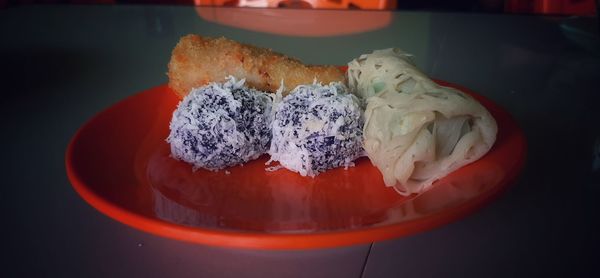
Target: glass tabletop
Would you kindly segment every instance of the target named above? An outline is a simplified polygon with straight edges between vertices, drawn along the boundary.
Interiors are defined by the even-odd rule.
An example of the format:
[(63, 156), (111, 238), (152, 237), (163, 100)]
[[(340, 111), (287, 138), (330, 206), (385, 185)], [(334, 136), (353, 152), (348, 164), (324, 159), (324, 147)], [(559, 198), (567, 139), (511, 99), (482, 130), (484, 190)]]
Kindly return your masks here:
[[(117, 276), (174, 274), (187, 275), (300, 275), (330, 276), (396, 277), (400, 275), (482, 277), (570, 275), (594, 276), (593, 258), (598, 256), (598, 202), (594, 201), (600, 190), (600, 138), (597, 81), (600, 77), (597, 18), (414, 11), (340, 11), (194, 7), (159, 5), (80, 6), (39, 5), (14, 7), (0, 10), (0, 65), (3, 97), (2, 124), (6, 129), (1, 144), (6, 147), (1, 203), (8, 215), (10, 262), (9, 274), (38, 275), (51, 272), (61, 276), (102, 276), (107, 273)], [(64, 151), (72, 135), (89, 118), (115, 103), (146, 89), (167, 83), (166, 66), (173, 48), (181, 36), (191, 33), (215, 37), (222, 36), (246, 43), (269, 48), (312, 64), (342, 65), (361, 54), (375, 49), (398, 47), (413, 54), (417, 66), (434, 78), (464, 86), (493, 101), (511, 114), (523, 130), (528, 142), (528, 156), (524, 172), (514, 186), (499, 199), (479, 212), (460, 221), (436, 230), (402, 239), (338, 249), (295, 252), (244, 251), (197, 246), (152, 236), (127, 228), (102, 216), (84, 203), (71, 188), (65, 174)], [(106, 266), (107, 272), (95, 272), (101, 266)], [(241, 262), (232, 267), (231, 260)]]

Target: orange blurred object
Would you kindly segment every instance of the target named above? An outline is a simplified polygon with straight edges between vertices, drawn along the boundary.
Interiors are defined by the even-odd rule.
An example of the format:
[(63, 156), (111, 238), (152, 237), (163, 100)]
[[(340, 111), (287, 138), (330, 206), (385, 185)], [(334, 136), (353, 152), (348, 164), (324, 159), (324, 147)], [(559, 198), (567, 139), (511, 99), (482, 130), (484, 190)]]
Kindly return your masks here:
[(194, 0), (195, 4), (199, 6), (221, 6), (244, 7), (279, 8), (277, 7), (290, 8), (305, 8), (328, 9), (362, 9), (377, 10), (396, 9), (396, 0)]
[(237, 8), (207, 7), (203, 6), (201, 7), (196, 7), (196, 11), (201, 18), (207, 21), (214, 22), (224, 25), (242, 29), (280, 35), (293, 36), (318, 37), (353, 34), (376, 30), (388, 26), (392, 20), (392, 11), (379, 11), (365, 12), (353, 10), (335, 10), (275, 9)]
[(596, 4), (594, 0), (508, 0), (505, 4), (505, 11), (513, 13), (524, 13), (547, 14), (574, 15), (594, 15), (596, 11)]

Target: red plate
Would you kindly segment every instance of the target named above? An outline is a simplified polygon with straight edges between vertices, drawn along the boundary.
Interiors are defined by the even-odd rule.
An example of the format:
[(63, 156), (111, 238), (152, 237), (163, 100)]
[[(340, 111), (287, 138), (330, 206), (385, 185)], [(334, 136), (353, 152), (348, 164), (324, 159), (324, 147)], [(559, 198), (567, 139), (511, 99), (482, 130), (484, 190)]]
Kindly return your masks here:
[(498, 138), (491, 151), (481, 159), (458, 170), (435, 183), (431, 189), (418, 196), (404, 197), (384, 186), (381, 175), (367, 158), (359, 159), (354, 168), (330, 170), (314, 178), (304, 177), (284, 169), (273, 172), (265, 172), (266, 155), (245, 165), (218, 172), (200, 170), (193, 172), (190, 165), (170, 158), (168, 145), (165, 141), (171, 116), (179, 100), (165, 85), (136, 94), (100, 113), (83, 126), (72, 139), (66, 151), (66, 167), (68, 176), (75, 190), (91, 205), (106, 215), (135, 228), (158, 235), (191, 242), (221, 246), (267, 249), (295, 249), (342, 246), (400, 237), (426, 230), (454, 221), (476, 210), (490, 201), (509, 186), (523, 167), (526, 146), (523, 134), (509, 114), (488, 100), (462, 87), (440, 82), (467, 92), (477, 98), (494, 116), (498, 124)]

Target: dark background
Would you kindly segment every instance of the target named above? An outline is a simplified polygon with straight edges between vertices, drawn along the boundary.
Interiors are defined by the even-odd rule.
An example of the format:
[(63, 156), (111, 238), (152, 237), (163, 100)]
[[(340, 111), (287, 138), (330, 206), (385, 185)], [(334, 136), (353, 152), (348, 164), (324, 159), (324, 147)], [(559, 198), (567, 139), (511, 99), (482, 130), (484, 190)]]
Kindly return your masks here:
[[(370, 6), (381, 1), (387, 9), (416, 10), (439, 11), (501, 13), (542, 14), (581, 15), (593, 15), (596, 11), (595, 7), (598, 1), (592, 0), (455, 0), (451, 1), (445, 0), (356, 0), (349, 2), (349, 6), (343, 6), (339, 4), (339, 8), (346, 9), (363, 9), (368, 8), (366, 3), (370, 1)], [(240, 1), (234, 0), (0, 0), (0, 8), (19, 5), (34, 4), (157, 4), (180, 5), (210, 5), (241, 6)], [(297, 0), (271, 0), (277, 2), (279, 7), (310, 8), (311, 4), (307, 1)], [(321, 2), (337, 4), (343, 1), (338, 0), (321, 0)]]

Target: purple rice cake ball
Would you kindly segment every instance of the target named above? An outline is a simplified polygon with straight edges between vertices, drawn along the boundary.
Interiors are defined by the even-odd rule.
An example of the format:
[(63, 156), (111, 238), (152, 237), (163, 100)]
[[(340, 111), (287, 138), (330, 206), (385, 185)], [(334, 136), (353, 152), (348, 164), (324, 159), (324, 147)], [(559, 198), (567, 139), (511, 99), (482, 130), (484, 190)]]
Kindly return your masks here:
[(166, 141), (170, 143), (172, 156), (177, 159), (193, 164), (194, 169), (201, 168), (212, 170), (217, 170), (244, 163), (257, 158), (268, 150), (271, 141), (272, 99), (269, 94), (244, 86), (244, 80), (236, 80), (231, 76), (223, 83), (211, 83), (205, 86), (193, 89), (179, 104), (173, 115), (170, 125), (170, 134)]
[(348, 92), (347, 88), (340, 82), (335, 82), (328, 85), (315, 84), (298, 86), (279, 103), (275, 104), (275, 114), (272, 126), (273, 136), (269, 152), (272, 161), (279, 161), (282, 166), (303, 176), (309, 176), (313, 177), (328, 169), (339, 167), (351, 167), (355, 159), (364, 155), (362, 130), (364, 123), (363, 112), (357, 98)]

